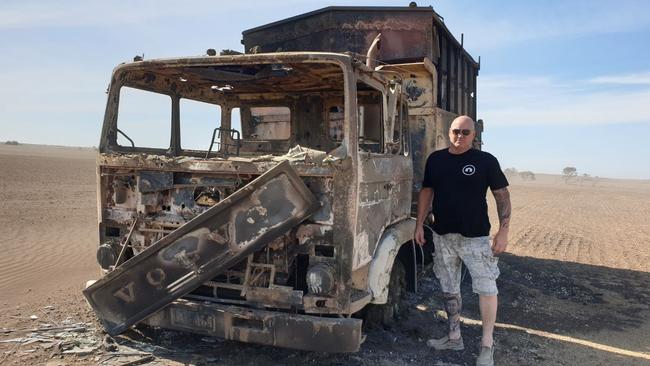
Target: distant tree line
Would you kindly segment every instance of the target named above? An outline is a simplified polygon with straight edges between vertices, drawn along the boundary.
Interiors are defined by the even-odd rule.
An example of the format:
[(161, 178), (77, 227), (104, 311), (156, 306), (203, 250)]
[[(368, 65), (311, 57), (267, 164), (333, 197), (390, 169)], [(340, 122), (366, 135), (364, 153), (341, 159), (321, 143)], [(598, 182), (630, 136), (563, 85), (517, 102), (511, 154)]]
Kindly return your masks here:
[[(598, 176), (593, 177), (587, 173), (579, 174), (576, 167), (569, 166), (562, 169), (562, 177), (563, 181), (567, 184), (576, 184), (590, 183), (594, 185), (598, 182), (599, 178)], [(520, 179), (523, 181), (535, 181), (536, 179), (535, 173), (531, 171), (518, 171), (516, 168), (513, 167), (504, 169), (504, 173), (509, 180), (516, 179)]]

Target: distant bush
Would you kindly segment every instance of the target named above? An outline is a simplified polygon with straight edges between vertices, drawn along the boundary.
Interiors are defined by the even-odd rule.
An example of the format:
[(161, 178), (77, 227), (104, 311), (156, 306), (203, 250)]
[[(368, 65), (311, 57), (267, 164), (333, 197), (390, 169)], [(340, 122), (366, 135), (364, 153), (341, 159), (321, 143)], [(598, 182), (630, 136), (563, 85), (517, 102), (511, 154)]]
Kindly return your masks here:
[(508, 168), (504, 170), (504, 174), (509, 178), (514, 177), (518, 175), (518, 172), (516, 168)]
[(532, 181), (536, 180), (535, 174), (531, 171), (523, 171), (519, 172), (519, 176), (520, 176), (522, 180), (527, 181)]
[(18, 145), (20, 144), (16, 141), (12, 141), (14, 140), (10, 141), (6, 141), (5, 144), (8, 145)]

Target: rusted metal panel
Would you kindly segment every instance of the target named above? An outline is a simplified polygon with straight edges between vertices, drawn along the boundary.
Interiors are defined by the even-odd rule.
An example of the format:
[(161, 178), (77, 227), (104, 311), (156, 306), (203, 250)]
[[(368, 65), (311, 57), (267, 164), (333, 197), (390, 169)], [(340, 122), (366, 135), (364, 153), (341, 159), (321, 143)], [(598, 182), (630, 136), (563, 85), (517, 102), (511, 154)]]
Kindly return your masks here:
[(173, 185), (173, 174), (170, 172), (146, 171), (140, 171), (139, 174), (138, 187), (138, 191), (142, 193), (156, 192), (158, 191), (170, 189)]
[(449, 56), (449, 48), (458, 51), (460, 57), (468, 61), (472, 69), (477, 72), (480, 66), (454, 37), (445, 24), (443, 19), (430, 7), (357, 7), (335, 6), (321, 9), (243, 31), (242, 41), (247, 52), (308, 51), (351, 52), (365, 55), (376, 34), (382, 32), (382, 42), (378, 59), (390, 63), (400, 63), (409, 60), (421, 61), (425, 56), (437, 65)]
[(179, 330), (189, 330), (193, 332), (232, 340), (304, 350), (328, 352), (357, 352), (360, 346), (362, 320), (351, 318), (333, 318), (265, 311), (227, 305), (198, 303), (179, 300), (148, 318), (144, 321), (150, 325)]
[(243, 259), (247, 255), (260, 249), (306, 218), (318, 208), (318, 202), (287, 161), (282, 162), (241, 189), (154, 244), (85, 290), (84, 294), (109, 334), (115, 335), (162, 308)]
[[(157, 170), (163, 171), (197, 173), (212, 173), (216, 172), (246, 175), (260, 175), (275, 166), (276, 161), (247, 158), (232, 158), (227, 159), (217, 158), (207, 159), (183, 156), (175, 157), (169, 157), (161, 155), (147, 154), (130, 154), (113, 153), (109, 154), (100, 154), (97, 165), (113, 168)], [(338, 161), (325, 164), (312, 164), (300, 162), (292, 162), (292, 167), (302, 176), (319, 176), (323, 177), (332, 176), (336, 170), (332, 167), (343, 164), (343, 159)]]
[(434, 151), (446, 148), (451, 144), (449, 138), (449, 130), (453, 121), (457, 116), (457, 114), (451, 113), (442, 109), (437, 108), (435, 115), (435, 145), (431, 150), (427, 152), (431, 153)]
[(352, 270), (356, 270), (372, 260), (377, 243), (384, 228), (392, 223), (408, 216), (410, 212), (410, 201), (413, 177), (411, 158), (402, 155), (359, 153), (361, 156), (359, 170), (359, 188), (357, 200), (358, 204), (357, 212), (355, 245), (353, 251)]
[(382, 32), (382, 43), (378, 55), (379, 61), (392, 62), (407, 60), (420, 60), (425, 57), (431, 58), (433, 54), (433, 10), (429, 7), (418, 7), (414, 8), (404, 7), (330, 7), (245, 31), (242, 42), (248, 52), (255, 46), (258, 52), (295, 51), (318, 51), (341, 52), (350, 51), (364, 55), (377, 34)]

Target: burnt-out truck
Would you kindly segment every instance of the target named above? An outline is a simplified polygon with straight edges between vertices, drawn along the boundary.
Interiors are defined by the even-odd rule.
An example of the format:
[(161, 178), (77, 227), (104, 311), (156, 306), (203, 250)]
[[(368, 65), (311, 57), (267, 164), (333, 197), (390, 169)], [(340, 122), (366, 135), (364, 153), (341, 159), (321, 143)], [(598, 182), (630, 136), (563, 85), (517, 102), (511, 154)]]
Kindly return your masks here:
[[(467, 114), (476, 120), (476, 82), (479, 66), (452, 34), (431, 7), (330, 7), (242, 32), (245, 53), (225, 51), (218, 55), (210, 49), (205, 56), (144, 60), (140, 57), (116, 67), (111, 78), (97, 161), (99, 240), (97, 259), (105, 275), (83, 291), (109, 334), (116, 335), (136, 324), (193, 332), (232, 340), (308, 350), (352, 352), (359, 350), (364, 319), (390, 324), (400, 312), (400, 300), (404, 291), (416, 289), (418, 265), (428, 254), (413, 243), (415, 194), (419, 191), (425, 159), (433, 151), (448, 146), (447, 130), (455, 115)], [(480, 147), (481, 122), (477, 124), (476, 146)]]

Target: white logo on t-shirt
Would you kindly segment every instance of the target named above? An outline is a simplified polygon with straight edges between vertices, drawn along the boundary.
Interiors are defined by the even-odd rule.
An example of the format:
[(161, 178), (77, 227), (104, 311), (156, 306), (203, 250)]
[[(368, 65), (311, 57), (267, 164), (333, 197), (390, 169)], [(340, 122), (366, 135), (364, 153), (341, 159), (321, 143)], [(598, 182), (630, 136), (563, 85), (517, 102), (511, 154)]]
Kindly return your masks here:
[(462, 169), (462, 173), (467, 176), (470, 176), (474, 174), (475, 172), (475, 166), (468, 164), (469, 165), (465, 165)]

